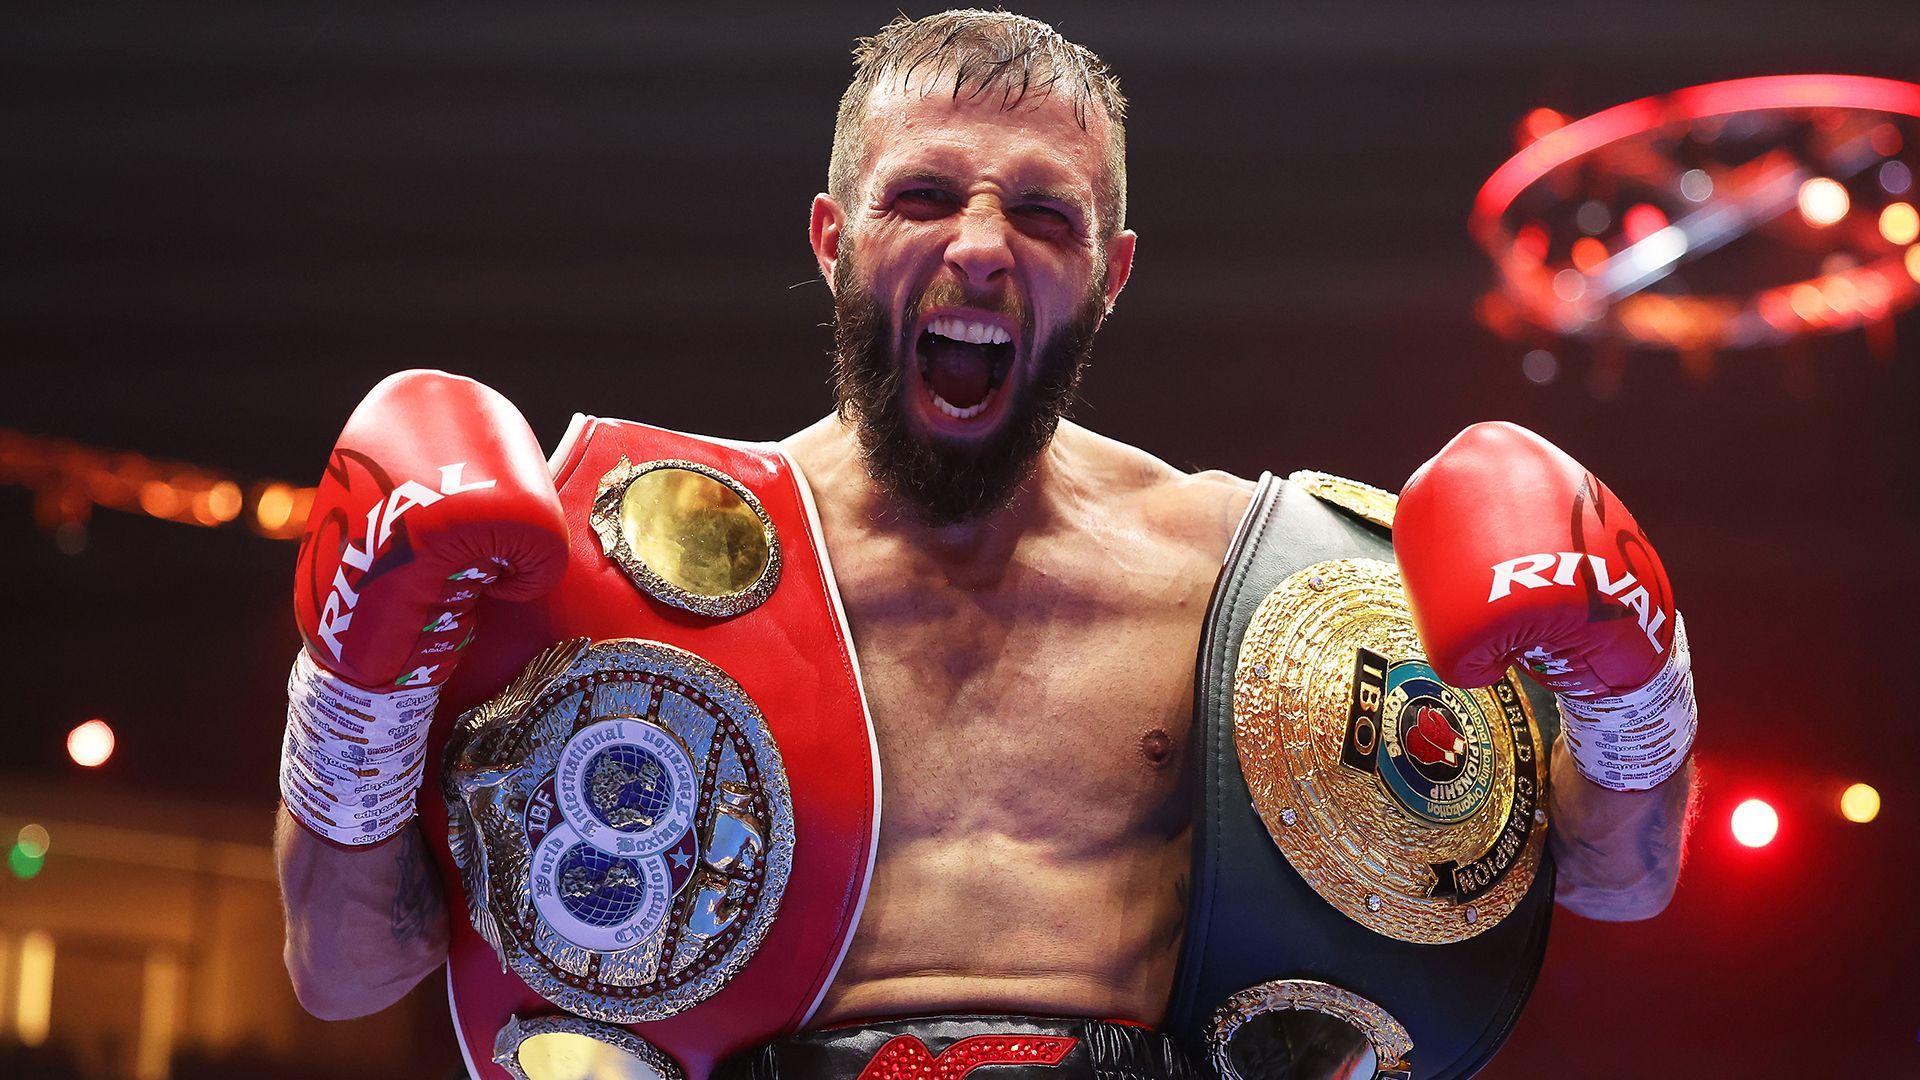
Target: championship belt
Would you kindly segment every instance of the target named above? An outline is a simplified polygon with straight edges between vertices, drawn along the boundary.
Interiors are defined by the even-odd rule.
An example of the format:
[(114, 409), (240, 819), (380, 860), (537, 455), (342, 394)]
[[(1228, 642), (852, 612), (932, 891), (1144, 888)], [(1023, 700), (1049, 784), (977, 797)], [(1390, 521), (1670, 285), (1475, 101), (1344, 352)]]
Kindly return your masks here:
[(1553, 872), (1545, 851), (1547, 748), (1558, 721), (1548, 694), (1512, 672), (1490, 689), (1465, 690), (1444, 684), (1428, 664), (1408, 611), (1389, 539), (1395, 499), (1380, 490), (1322, 473), (1296, 473), (1286, 481), (1264, 476), (1231, 549), (1210, 607), (1195, 684), (1202, 767), (1188, 930), (1168, 1024), (1226, 1077), (1463, 1077), (1478, 1070), (1508, 1035), (1539, 971), (1552, 907)]
[(773, 445), (726, 443), (618, 421), (578, 418), (555, 456), (555, 475), (573, 546), (566, 578), (544, 599), (488, 610), (447, 694), (428, 779), (442, 799), (422, 799), (423, 828), (439, 848), (452, 922), (448, 975), (454, 1023), (470, 1073), (481, 1080), (705, 1076), (721, 1056), (799, 1030), (815, 1012), (843, 958), (865, 896), (878, 834), (879, 764), (851, 643), (805, 478)]

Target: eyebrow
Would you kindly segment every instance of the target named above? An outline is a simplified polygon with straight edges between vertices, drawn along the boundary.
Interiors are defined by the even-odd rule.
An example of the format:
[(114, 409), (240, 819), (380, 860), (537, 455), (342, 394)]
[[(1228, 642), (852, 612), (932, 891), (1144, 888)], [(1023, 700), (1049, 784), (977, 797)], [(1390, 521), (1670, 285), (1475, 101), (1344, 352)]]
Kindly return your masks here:
[[(888, 177), (880, 186), (883, 191), (908, 183), (925, 184), (953, 189), (963, 186), (957, 178), (934, 170), (921, 168), (906, 170)], [(1090, 207), (1078, 196), (1061, 189), (1044, 186), (1026, 186), (1016, 193), (1019, 198), (1052, 201), (1072, 208), (1085, 217), (1091, 217)]]

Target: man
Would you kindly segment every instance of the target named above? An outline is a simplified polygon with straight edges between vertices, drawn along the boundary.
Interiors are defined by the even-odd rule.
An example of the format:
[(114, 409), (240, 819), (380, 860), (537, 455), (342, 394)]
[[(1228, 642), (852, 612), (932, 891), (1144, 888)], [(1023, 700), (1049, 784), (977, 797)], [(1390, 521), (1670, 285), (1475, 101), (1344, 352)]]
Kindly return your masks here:
[[(1042, 24), (1006, 13), (967, 11), (894, 22), (861, 46), (836, 129), (829, 190), (813, 199), (810, 244), (833, 295), (837, 411), (779, 444), (810, 487), (858, 662), (886, 793), (866, 899), (808, 1027), (945, 1014), (1112, 1018), (1150, 1027), (1163, 1023), (1186, 938), (1197, 785), (1194, 661), (1220, 571), (1257, 485), (1222, 473), (1189, 474), (1064, 419), (1097, 334), (1133, 272), (1137, 237), (1125, 224), (1124, 98), (1102, 62)], [(281, 812), (278, 849), (288, 919), (287, 964), (303, 1003), (322, 1018), (356, 1017), (388, 1006), (443, 963), (460, 902), (442, 897), (412, 813), (425, 737), (419, 706), (393, 706), (396, 781), (366, 795), (389, 838), (371, 847), (323, 843), (311, 814)], [(1665, 907), (1678, 876), (1690, 766), (1642, 790), (1615, 790), (1591, 781), (1563, 738), (1551, 750), (1551, 838), (1558, 902), (1595, 919), (1646, 919)], [(568, 528), (558, 509), (537, 498), (505, 513), (519, 533), (488, 519), (496, 598), (529, 599), (557, 580)], [(366, 579), (320, 586), (302, 620), (321, 673), (296, 677), (296, 702), (404, 683), (392, 673), (359, 681), (321, 641), (379, 617)], [(499, 461), (369, 511), (362, 560), (377, 560), (378, 515), (410, 514), (415, 548), (433, 513), (510, 488), (539, 492), (526, 440), (503, 435)], [(1552, 680), (1571, 654), (1546, 639), (1508, 636), (1484, 683), (1521, 658)], [(337, 760), (288, 736), (293, 809), (335, 799), (303, 763)], [(1610, 696), (1641, 687), (1673, 641), (1661, 609), (1625, 683), (1598, 682)], [(1587, 573), (1569, 556), (1558, 563), (1507, 562), (1528, 598)], [(1437, 627), (1415, 591), (1429, 653), (1467, 655), (1477, 646), (1432, 640), (1484, 632)], [(1416, 508), (1412, 489), (1399, 527), (1448, 535), (1459, 515)], [(1443, 486), (1452, 467), (1505, 436), (1487, 433), (1430, 468), (1430, 489)], [(1442, 539), (1451, 565), (1484, 573), (1489, 560)], [(1459, 576), (1403, 555), (1410, 581)], [(521, 478), (467, 495), (496, 472)]]

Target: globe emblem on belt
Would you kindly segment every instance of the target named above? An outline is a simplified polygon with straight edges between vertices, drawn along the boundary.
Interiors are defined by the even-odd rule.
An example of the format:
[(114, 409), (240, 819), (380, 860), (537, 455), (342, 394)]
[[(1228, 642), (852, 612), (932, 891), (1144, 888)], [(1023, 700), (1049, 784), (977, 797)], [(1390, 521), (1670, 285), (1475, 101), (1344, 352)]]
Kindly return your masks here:
[(569, 738), (554, 773), (552, 791), (563, 821), (542, 836), (530, 828), (534, 849), (530, 876), (535, 907), (553, 930), (581, 947), (597, 950), (622, 949), (653, 934), (668, 916), (672, 898), (687, 881), (686, 873), (672, 873), (663, 852), (684, 847), (677, 862), (684, 868), (693, 846), (691, 834), (698, 784), (691, 757), (672, 733), (638, 717), (617, 717), (586, 726)]
[(612, 855), (641, 856), (656, 855), (673, 847), (691, 829), (700, 784), (690, 755), (671, 732), (642, 719), (624, 717), (601, 721), (581, 729), (569, 739), (554, 774), (555, 795), (563, 816), (584, 841)]
[(630, 919), (647, 895), (637, 865), (633, 860), (612, 857), (587, 844), (573, 844), (565, 849), (555, 873), (561, 903), (578, 919), (597, 926), (613, 926)]
[(587, 807), (596, 819), (614, 829), (649, 828), (672, 809), (673, 785), (659, 759), (639, 746), (622, 743), (608, 747), (593, 754), (586, 764)]
[(534, 852), (531, 879), (534, 907), (552, 930), (580, 947), (603, 952), (624, 949), (653, 935), (667, 918), (674, 890), (667, 862), (662, 856), (624, 857), (610, 854), (582, 840), (564, 821), (544, 836)]
[(1490, 798), (1495, 777), (1494, 746), (1487, 721), (1473, 697), (1443, 683), (1425, 661), (1403, 661), (1392, 664), (1386, 675), (1377, 763), (1380, 778), (1394, 798), (1419, 819), (1435, 825), (1453, 825), (1469, 819)]

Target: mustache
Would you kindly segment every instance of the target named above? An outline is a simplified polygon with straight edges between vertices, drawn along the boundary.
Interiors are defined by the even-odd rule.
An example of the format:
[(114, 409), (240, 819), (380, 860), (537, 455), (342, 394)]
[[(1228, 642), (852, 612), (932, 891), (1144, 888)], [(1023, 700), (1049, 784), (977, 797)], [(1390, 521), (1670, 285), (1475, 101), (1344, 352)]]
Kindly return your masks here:
[[(1006, 506), (1027, 480), (1062, 419), (1071, 412), (1105, 301), (1096, 284), (1065, 326), (1031, 347), (1027, 376), (1018, 387), (1011, 378), (1004, 392), (1017, 395), (994, 430), (979, 440), (957, 443), (915, 431), (908, 418), (914, 342), (902, 340), (896, 349), (889, 319), (844, 254), (835, 269), (835, 307), (833, 327), (833, 377), (838, 415), (854, 429), (868, 474), (922, 524), (938, 526), (978, 519)], [(975, 296), (951, 300), (951, 288), (931, 285), (901, 318), (905, 328), (919, 324), (919, 311), (952, 302), (996, 311)], [(1018, 325), (1027, 326), (1027, 313), (1022, 304)]]
[(1020, 293), (1004, 289), (992, 295), (970, 293), (956, 282), (941, 280), (932, 283), (909, 301), (901, 317), (902, 334), (906, 335), (922, 321), (926, 312), (943, 308), (967, 308), (1003, 317), (1021, 329), (1023, 336), (1030, 331), (1029, 309)]

